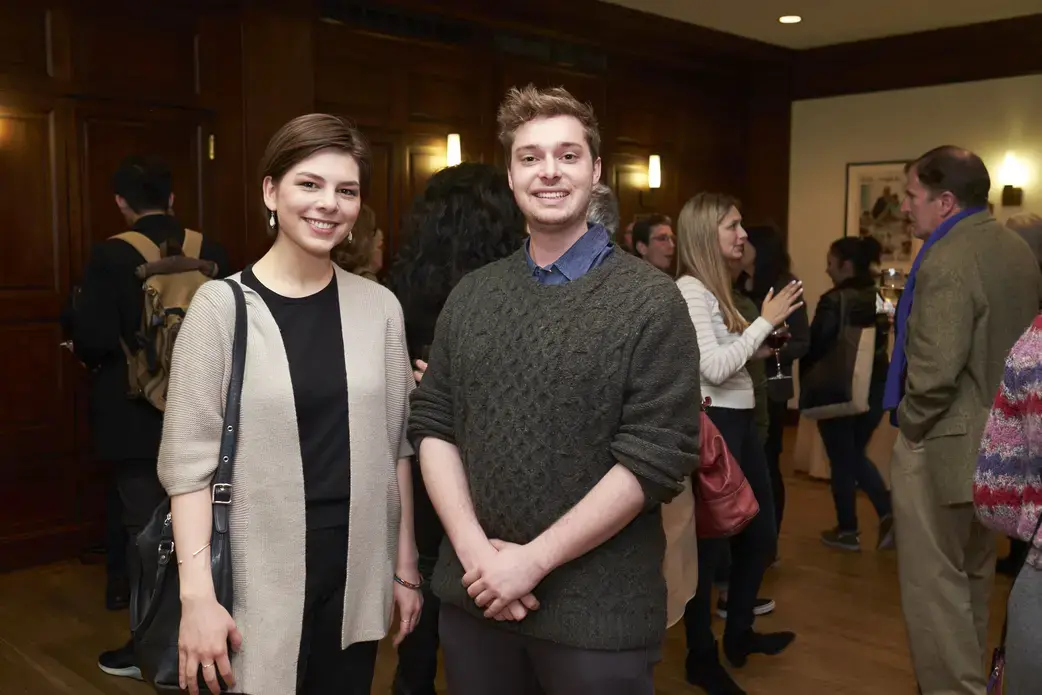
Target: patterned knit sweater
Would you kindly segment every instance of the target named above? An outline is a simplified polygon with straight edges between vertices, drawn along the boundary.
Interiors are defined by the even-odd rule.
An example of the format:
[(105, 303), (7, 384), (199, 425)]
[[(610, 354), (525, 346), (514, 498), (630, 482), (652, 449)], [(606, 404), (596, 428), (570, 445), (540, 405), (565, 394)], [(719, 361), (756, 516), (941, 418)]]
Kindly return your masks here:
[[(682, 297), (668, 276), (628, 254), (615, 253), (579, 279), (560, 286), (541, 285), (532, 278), (523, 251), (468, 275), (454, 290), (440, 316), (428, 368), (413, 397), (408, 437), (417, 444), (425, 437), (441, 438), (458, 446), (478, 521), (488, 537), (528, 544), (583, 499), (617, 462), (627, 467), (641, 483), (647, 500), (646, 510), (607, 542), (549, 574), (533, 591), (542, 605), (520, 622), (488, 622), (496, 627), (578, 648), (619, 650), (660, 644), (666, 626), (666, 589), (662, 571), (665, 544), (660, 505), (676, 496), (698, 463), (699, 383), (697, 340)], [(442, 600), (482, 616), (462, 586), (463, 568), (449, 541), (444, 542), (432, 587)]]
[(1042, 569), (1041, 541), (1031, 537), (1042, 512), (1042, 315), (1040, 315), (1013, 347), (1007, 359), (1004, 380), (998, 392), (983, 436), (974, 485), (974, 499), (978, 516), (985, 525), (1008, 536), (1033, 543), (1026, 563), (1037, 569)]

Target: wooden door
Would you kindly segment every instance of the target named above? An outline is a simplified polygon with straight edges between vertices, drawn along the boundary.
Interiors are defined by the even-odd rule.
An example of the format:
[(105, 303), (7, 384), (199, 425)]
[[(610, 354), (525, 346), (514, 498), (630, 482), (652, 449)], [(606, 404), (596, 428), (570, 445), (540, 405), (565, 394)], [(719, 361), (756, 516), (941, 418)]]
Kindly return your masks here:
[(100, 536), (104, 521), (106, 470), (90, 456), (85, 370), (61, 344), (59, 314), (71, 286), (78, 282), (91, 245), (125, 229), (126, 224), (115, 205), (110, 180), (121, 160), (132, 153), (162, 157), (172, 168), (176, 215), (187, 225), (206, 232), (212, 213), (208, 152), (209, 116), (202, 112), (107, 103), (75, 102), (0, 93), (0, 213), (7, 229), (0, 237), (0, 381), (5, 387), (0, 408), (0, 526), (0, 568), (30, 564), (72, 554)]
[(60, 541), (79, 526), (79, 477), (77, 471), (76, 388), (77, 364), (62, 347), (58, 317), (69, 286), (70, 225), (67, 198), (67, 139), (71, 115), (68, 104), (53, 98), (0, 92), (0, 216), (6, 229), (0, 236), (0, 381), (4, 392), (0, 404), (0, 518), (0, 569), (60, 553)]
[(115, 204), (110, 179), (123, 159), (131, 154), (161, 158), (171, 169), (174, 197), (174, 213), (184, 225), (216, 237), (221, 235), (212, 229), (213, 207), (209, 194), (213, 187), (209, 140), (212, 130), (211, 118), (206, 112), (105, 102), (80, 102), (75, 109), (78, 188), (76, 217), (81, 230), (83, 261), (92, 244), (125, 230), (126, 224)]

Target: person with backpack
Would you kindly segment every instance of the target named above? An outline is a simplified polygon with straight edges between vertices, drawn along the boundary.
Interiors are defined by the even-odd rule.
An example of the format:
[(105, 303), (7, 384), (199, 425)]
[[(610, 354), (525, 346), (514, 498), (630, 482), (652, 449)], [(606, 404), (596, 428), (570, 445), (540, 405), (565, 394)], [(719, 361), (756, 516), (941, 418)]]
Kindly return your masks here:
[[(121, 521), (128, 538), (128, 572), (132, 584), (137, 571), (133, 544), (155, 509), (167, 496), (157, 477), (157, 460), (161, 437), (166, 370), (176, 329), (194, 289), (210, 278), (229, 275), (229, 261), (223, 248), (211, 239), (185, 228), (171, 213), (174, 199), (170, 169), (164, 162), (139, 156), (126, 158), (112, 177), (113, 198), (128, 226), (94, 246), (64, 318), (74, 354), (89, 370), (89, 418), (94, 459), (110, 467), (122, 505)], [(113, 676), (141, 678), (130, 643), (99, 655), (98, 668)], [(143, 332), (143, 321), (157, 319), (151, 331)]]

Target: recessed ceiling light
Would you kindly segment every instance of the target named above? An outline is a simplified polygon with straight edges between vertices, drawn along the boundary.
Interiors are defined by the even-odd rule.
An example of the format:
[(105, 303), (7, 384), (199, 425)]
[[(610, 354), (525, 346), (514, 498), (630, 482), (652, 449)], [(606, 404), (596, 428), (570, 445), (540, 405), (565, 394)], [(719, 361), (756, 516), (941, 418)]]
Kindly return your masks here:
[(792, 15), (780, 16), (778, 22), (785, 24), (795, 24), (801, 22), (802, 20), (801, 16)]

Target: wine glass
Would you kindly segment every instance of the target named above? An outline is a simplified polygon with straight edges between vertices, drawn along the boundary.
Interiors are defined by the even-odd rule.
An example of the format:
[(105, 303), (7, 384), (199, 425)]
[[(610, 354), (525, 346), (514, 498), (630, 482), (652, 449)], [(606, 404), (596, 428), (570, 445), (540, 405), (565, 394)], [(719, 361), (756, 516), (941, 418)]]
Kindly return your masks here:
[(768, 378), (769, 381), (791, 379), (792, 377), (783, 373), (780, 361), (780, 351), (785, 345), (791, 337), (791, 334), (787, 322), (783, 322), (780, 326), (776, 327), (765, 339), (765, 343), (773, 352), (776, 363), (776, 374)]

